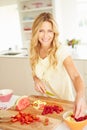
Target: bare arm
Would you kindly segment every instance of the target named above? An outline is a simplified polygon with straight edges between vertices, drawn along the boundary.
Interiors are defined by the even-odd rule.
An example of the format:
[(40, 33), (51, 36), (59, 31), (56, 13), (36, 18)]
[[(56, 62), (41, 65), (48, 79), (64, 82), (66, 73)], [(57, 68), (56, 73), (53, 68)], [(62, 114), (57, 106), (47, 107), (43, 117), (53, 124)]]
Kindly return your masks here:
[(72, 81), (76, 91), (76, 95), (75, 106), (75, 113), (76, 117), (79, 117), (83, 115), (85, 111), (86, 107), (85, 96), (85, 85), (83, 80), (75, 65), (74, 64), (74, 63), (71, 57), (70, 56), (68, 57), (64, 60), (64, 65)]
[(83, 96), (84, 96), (85, 85), (83, 79), (77, 69), (76, 66), (75, 66), (73, 61), (71, 57), (67, 57), (64, 62), (64, 65), (73, 83), (76, 91), (78, 95), (82, 97)]

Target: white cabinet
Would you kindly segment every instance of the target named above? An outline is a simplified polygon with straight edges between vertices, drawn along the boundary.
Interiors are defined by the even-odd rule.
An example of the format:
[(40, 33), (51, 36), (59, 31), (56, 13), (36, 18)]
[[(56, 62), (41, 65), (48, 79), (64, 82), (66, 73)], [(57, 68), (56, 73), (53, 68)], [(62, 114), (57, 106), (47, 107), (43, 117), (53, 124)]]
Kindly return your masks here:
[(32, 76), (31, 68), (29, 62), (29, 57), (25, 56), (26, 57), (13, 57), (7, 56), (9, 57), (0, 57), (0, 89), (7, 88), (12, 89), (14, 93), (14, 94), (19, 95), (30, 95), (34, 94), (32, 95), (36, 94), (36, 92), (34, 88), (34, 84)]
[(40, 0), (18, 0), (18, 5), (20, 20), (21, 27), (22, 37), (23, 43), (23, 47), (27, 48), (29, 45), (29, 41), (31, 36), (32, 24), (34, 20), (37, 16), (38, 15), (43, 12), (52, 12), (50, 13), (54, 14), (53, 8), (54, 9), (53, 5), (53, 1), (51, 0), (42, 0), (44, 1)]
[(76, 64), (77, 68), (81, 74), (84, 80), (86, 86), (87, 88), (87, 60), (74, 60), (75, 62), (75, 66)]
[(86, 100), (87, 98), (87, 60), (74, 60), (75, 62), (75, 66), (76, 64), (77, 68), (81, 74), (85, 83), (86, 87)]

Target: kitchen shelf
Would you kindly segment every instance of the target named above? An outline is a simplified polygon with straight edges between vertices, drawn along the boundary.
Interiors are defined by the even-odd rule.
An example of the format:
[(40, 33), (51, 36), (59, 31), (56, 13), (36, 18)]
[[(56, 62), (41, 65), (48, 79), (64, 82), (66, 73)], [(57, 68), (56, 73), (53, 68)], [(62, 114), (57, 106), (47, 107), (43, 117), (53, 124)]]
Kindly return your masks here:
[(26, 22), (33, 23), (34, 20), (22, 20), (22, 23), (28, 23)]
[(38, 8), (32, 9), (28, 10), (30, 9), (26, 10), (22, 10), (19, 12), (23, 13), (35, 11), (48, 10), (54, 8), (52, 7), (41, 7), (43, 8)]
[(45, 12), (49, 12), (53, 14), (54, 14), (54, 6), (53, 2), (55, 1), (51, 0), (43, 0), (45, 1), (39, 0), (18, 0), (19, 18), (20, 17), (21, 32), (23, 44), (24, 48), (26, 43), (27, 47), (28, 46), (30, 41), (32, 30), (32, 25), (36, 17), (41, 13)]

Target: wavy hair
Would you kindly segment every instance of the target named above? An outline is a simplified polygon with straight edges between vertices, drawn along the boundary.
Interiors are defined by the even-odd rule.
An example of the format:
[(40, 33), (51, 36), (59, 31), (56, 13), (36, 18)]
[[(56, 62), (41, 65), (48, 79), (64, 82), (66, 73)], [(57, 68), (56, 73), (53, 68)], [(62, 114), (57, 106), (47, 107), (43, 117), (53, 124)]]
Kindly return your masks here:
[(43, 12), (45, 13), (41, 13), (35, 20), (32, 27), (32, 32), (30, 46), (30, 63), (31, 65), (33, 73), (35, 69), (35, 66), (38, 62), (39, 56), (40, 44), (38, 40), (38, 36), (39, 30), (41, 26), (43, 23), (44, 22), (46, 21), (51, 23), (53, 28), (54, 36), (51, 46), (48, 51), (49, 51), (49, 59), (50, 65), (54, 67), (56, 66), (58, 61), (57, 62), (56, 52), (59, 45), (58, 38), (59, 33), (57, 29), (57, 25), (54, 19), (52, 14), (48, 12), (49, 13)]

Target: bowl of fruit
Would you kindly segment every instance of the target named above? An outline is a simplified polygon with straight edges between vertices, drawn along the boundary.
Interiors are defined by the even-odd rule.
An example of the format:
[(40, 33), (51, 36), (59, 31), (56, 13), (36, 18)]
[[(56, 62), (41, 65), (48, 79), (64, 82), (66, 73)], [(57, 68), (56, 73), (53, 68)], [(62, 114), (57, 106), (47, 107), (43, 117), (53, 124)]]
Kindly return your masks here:
[(72, 111), (68, 111), (63, 114), (63, 119), (67, 125), (70, 129), (71, 130), (83, 130), (83, 129), (87, 124), (87, 112), (83, 117), (75, 118), (75, 117)]

